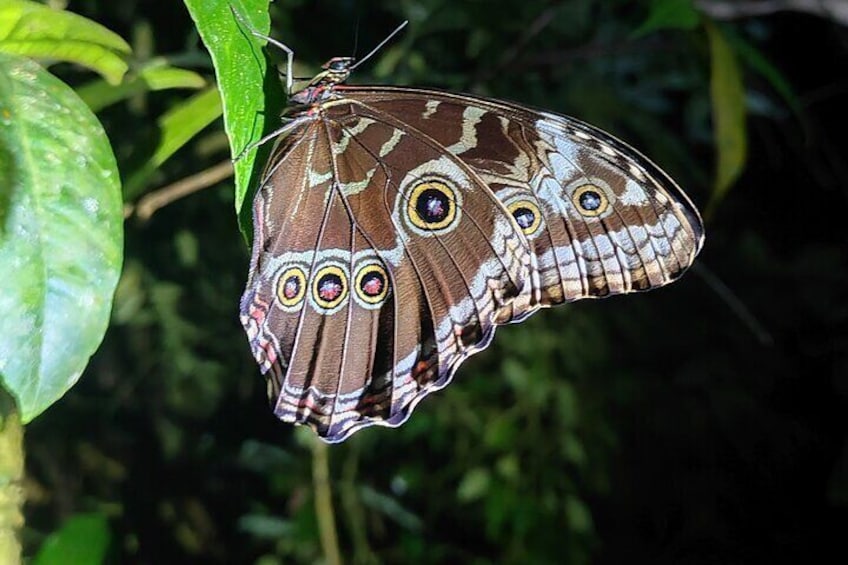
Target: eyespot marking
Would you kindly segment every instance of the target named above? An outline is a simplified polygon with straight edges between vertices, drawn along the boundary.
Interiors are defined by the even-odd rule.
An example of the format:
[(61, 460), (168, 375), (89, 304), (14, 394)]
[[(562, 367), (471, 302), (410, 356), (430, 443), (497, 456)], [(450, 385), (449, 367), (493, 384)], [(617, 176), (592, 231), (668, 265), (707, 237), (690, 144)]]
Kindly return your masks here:
[(407, 216), (415, 228), (429, 232), (444, 233), (456, 226), (460, 215), (457, 204), (458, 200), (456, 190), (444, 180), (430, 178), (418, 183), (411, 191), (407, 203)]
[(601, 188), (592, 184), (585, 184), (575, 189), (571, 196), (572, 202), (580, 214), (587, 217), (597, 217), (605, 213), (609, 207), (610, 203), (605, 191)]
[(312, 300), (317, 309), (325, 314), (330, 314), (335, 313), (344, 302), (348, 295), (348, 278), (344, 270), (341, 266), (334, 264), (329, 264), (318, 269), (312, 281)]
[(298, 308), (304, 297), (306, 288), (306, 275), (302, 268), (298, 266), (293, 266), (284, 270), (277, 280), (276, 289), (276, 296), (279, 303), (284, 310), (290, 311)]
[(355, 296), (359, 304), (365, 308), (370, 309), (374, 309), (382, 305), (388, 295), (390, 286), (387, 273), (383, 265), (375, 260), (364, 264), (360, 267), (355, 276)]
[(507, 205), (508, 210), (524, 234), (529, 237), (536, 235), (539, 231), (542, 224), (542, 215), (537, 205), (533, 201), (521, 199), (512, 202)]

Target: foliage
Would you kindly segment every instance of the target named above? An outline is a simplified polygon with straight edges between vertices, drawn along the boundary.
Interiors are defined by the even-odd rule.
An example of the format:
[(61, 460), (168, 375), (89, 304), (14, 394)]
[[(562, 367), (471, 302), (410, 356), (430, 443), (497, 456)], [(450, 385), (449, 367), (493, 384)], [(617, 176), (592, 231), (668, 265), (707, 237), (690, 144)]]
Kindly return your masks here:
[[(630, 141), (672, 173), (699, 203), (715, 202), (701, 271), (662, 292), (556, 308), (519, 326), (501, 328), (491, 348), (468, 362), (448, 389), (425, 402), (401, 429), (366, 430), (327, 451), (329, 479), (322, 487), (313, 436), (274, 421), (236, 315), (248, 257), (234, 212), (248, 195), (263, 157), (247, 152), (235, 165), (237, 180), (167, 206), (145, 222), (130, 213), (157, 189), (226, 162), (277, 125), (279, 80), (265, 63), (284, 56), (250, 34), (269, 30), (260, 1), (162, 3), (80, 1), (49, 15), (71, 22), (39, 52), (8, 46), (9, 38), (34, 37), (47, 8), (15, 0), (0, 6), (0, 53), (61, 94), (64, 108), (90, 104), (108, 135), (123, 185), (127, 213), (124, 263), (105, 340), (76, 388), (28, 426), (28, 554), (39, 557), (90, 536), (119, 562), (317, 562), (327, 557), (326, 511), (315, 511), (329, 486), (341, 554), (347, 563), (744, 562), (753, 554), (776, 563), (813, 560), (838, 547), (831, 541), (848, 523), (846, 433), (846, 295), (846, 248), (822, 227), (839, 223), (845, 183), (829, 135), (844, 106), (811, 106), (794, 88), (823, 88), (848, 67), (848, 57), (812, 19), (801, 28), (773, 18), (733, 24), (714, 23), (687, 0), (446, 3), (440, 0), (369, 3), (289, 1), (272, 5), (270, 30), (297, 51), (295, 75), (312, 76), (323, 61), (337, 54), (365, 53), (405, 18), (409, 30), (357, 71), (354, 81), (433, 86), (504, 98), (580, 117)], [(67, 171), (0, 195), (4, 223), (24, 209), (6, 195), (35, 195), (64, 183), (82, 192), (78, 204), (94, 189)], [(834, 74), (822, 77), (790, 64), (785, 45), (833, 50)], [(48, 140), (71, 133), (89, 118), (68, 119), (54, 107), (49, 116), (21, 113)], [(76, 227), (98, 243), (120, 249), (114, 198), (108, 200), (112, 220)], [(3, 189), (28, 140), (0, 136)], [(84, 248), (71, 239), (42, 245), (41, 256), (60, 263)], [(3, 302), (0, 339), (43, 337), (23, 331)], [(1, 254), (6, 281), (29, 281), (9, 260)], [(73, 349), (80, 370), (100, 337)], [(109, 303), (108, 276), (94, 276), (104, 312)], [(72, 164), (79, 142), (65, 141), (60, 160)], [(87, 275), (104, 263), (115, 273), (121, 261), (81, 262)], [(52, 210), (47, 216), (62, 238), (67, 225)], [(16, 19), (35, 12), (26, 25), (7, 25), (11, 5)], [(63, 56), (61, 45), (80, 39), (80, 50)], [(99, 21), (131, 44), (104, 36)], [(35, 57), (66, 85), (21, 56)], [(93, 162), (103, 148), (84, 153)]]
[(4, 189), (0, 197), (0, 261), (6, 274), (0, 309), (0, 381), (16, 396), (23, 420), (30, 420), (63, 395), (76, 381), (103, 336), (111, 307), (111, 299), (120, 272), (122, 239), (120, 189), (115, 161), (101, 125), (71, 89), (28, 59), (0, 52), (0, 183)]
[(37, 555), (33, 560), (33, 565), (50, 565), (60, 563), (102, 563), (107, 555), (110, 535), (106, 518), (101, 514), (80, 514), (72, 517), (57, 531), (51, 534), (45, 541)]
[(232, 156), (237, 159), (235, 164), (236, 186), (236, 210), (240, 215), (242, 232), (249, 236), (252, 232), (250, 206), (243, 205), (252, 185), (258, 182), (254, 164), (256, 157), (267, 158), (270, 146), (254, 146), (262, 134), (277, 129), (283, 98), (282, 90), (275, 73), (269, 72), (265, 56), (261, 53), (256, 34), (268, 34), (270, 24), (267, 11), (268, 1), (257, 0), (232, 3), (225, 1), (212, 2), (201, 0), (185, 2), (212, 57), (225, 108), (224, 123), (232, 148)]
[(717, 205), (741, 174), (745, 164), (747, 149), (747, 140), (745, 114), (745, 95), (741, 77), (741, 72), (736, 56), (716, 26), (708, 23), (706, 29), (709, 40), (712, 64), (711, 87), (711, 101), (713, 109), (715, 143), (718, 155), (713, 195), (707, 210), (707, 217), (711, 216)]

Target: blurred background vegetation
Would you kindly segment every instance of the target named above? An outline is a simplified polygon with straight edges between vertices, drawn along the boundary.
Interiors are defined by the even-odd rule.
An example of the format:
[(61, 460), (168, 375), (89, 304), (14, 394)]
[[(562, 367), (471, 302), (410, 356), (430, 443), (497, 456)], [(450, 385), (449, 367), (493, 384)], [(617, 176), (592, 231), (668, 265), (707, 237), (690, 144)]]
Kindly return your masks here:
[[(236, 314), (250, 256), (234, 215), (232, 177), (141, 219), (133, 207), (141, 196), (229, 160), (220, 119), (140, 182), (128, 197), (125, 264), (107, 336), (76, 388), (27, 427), (27, 555), (53, 544), (108, 542), (110, 563), (317, 563), (331, 561), (333, 543), (348, 563), (800, 563), (846, 553), (843, 541), (848, 525), (848, 274), (846, 226), (848, 170), (844, 129), (848, 121), (848, 23), (838, 2), (701, 2), (699, 20), (667, 30), (649, 1), (289, 0), (272, 5), (272, 34), (295, 49), (301, 75), (310, 75), (331, 56), (366, 52), (405, 18), (411, 22), (403, 36), (358, 71), (352, 82), (431, 86), (503, 98), (579, 117), (632, 143), (671, 173), (704, 210), (711, 201), (706, 244), (697, 269), (667, 289), (642, 295), (579, 303), (541, 313), (520, 326), (502, 328), (490, 349), (468, 361), (447, 390), (428, 398), (401, 429), (367, 429), (341, 445), (317, 450), (310, 433), (275, 421)], [(66, 8), (101, 23), (131, 42), (137, 66), (159, 57), (215, 80), (211, 64), (182, 2), (70, 0)], [(194, 94), (190, 89), (143, 92), (98, 111), (124, 173), (148, 162), (161, 135), (156, 119)], [(710, 33), (721, 34), (744, 83), (747, 159), (727, 194), (718, 199), (714, 115), (722, 110)], [(337, 539), (321, 539), (316, 512), (316, 485), (330, 484)], [(76, 68), (61, 64), (51, 69), (76, 87), (93, 76)], [(322, 482), (323, 456), (328, 458), (329, 482)]]

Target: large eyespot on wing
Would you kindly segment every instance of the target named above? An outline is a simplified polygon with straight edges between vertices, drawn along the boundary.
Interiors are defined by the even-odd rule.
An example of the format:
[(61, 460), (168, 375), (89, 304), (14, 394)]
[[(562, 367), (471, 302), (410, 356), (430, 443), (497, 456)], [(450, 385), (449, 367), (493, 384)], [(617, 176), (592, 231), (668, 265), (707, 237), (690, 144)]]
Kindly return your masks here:
[[(697, 211), (675, 182), (635, 149), (596, 128), (567, 117), (532, 110), (517, 105), (463, 95), (404, 88), (388, 88), (378, 92), (356, 91), (372, 106), (387, 114), (402, 115), (409, 127), (433, 139), (475, 171), (511, 211), (515, 221), (527, 238), (537, 261), (542, 306), (589, 297), (598, 297), (659, 287), (679, 277), (693, 261), (703, 243), (703, 226)], [(534, 307), (524, 308), (515, 300), (503, 317), (515, 320), (525, 317)], [(537, 227), (535, 209), (541, 212), (542, 220)]]

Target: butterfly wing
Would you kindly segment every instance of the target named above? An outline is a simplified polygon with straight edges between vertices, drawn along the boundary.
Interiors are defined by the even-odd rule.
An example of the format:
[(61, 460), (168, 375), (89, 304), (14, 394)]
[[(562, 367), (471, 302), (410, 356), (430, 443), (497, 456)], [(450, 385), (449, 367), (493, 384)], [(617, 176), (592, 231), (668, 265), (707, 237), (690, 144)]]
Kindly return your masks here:
[[(627, 144), (592, 126), (564, 116), (535, 111), (509, 103), (437, 91), (401, 88), (339, 87), (342, 92), (383, 113), (402, 119), (407, 129), (427, 137), (473, 169), (510, 211), (532, 247), (538, 271), (540, 305), (547, 306), (588, 297), (598, 297), (656, 288), (675, 280), (689, 267), (703, 244), (703, 228), (699, 213), (679, 187), (653, 163)], [(528, 301), (514, 300), (499, 313), (499, 321), (520, 321), (537, 308), (533, 293), (527, 293)]]
[(472, 168), (427, 137), (407, 130), (400, 121), (354, 101), (338, 100), (297, 118), (274, 150), (254, 202), (255, 231), (249, 280), (241, 304), (241, 317), (257, 360), (267, 377), (276, 414), (285, 421), (310, 424), (326, 441), (341, 441), (357, 429), (374, 424), (395, 426), (403, 422), (420, 399), (446, 385), (461, 362), (491, 341), (498, 315), (515, 300), (530, 304), (532, 252), (507, 211)]

